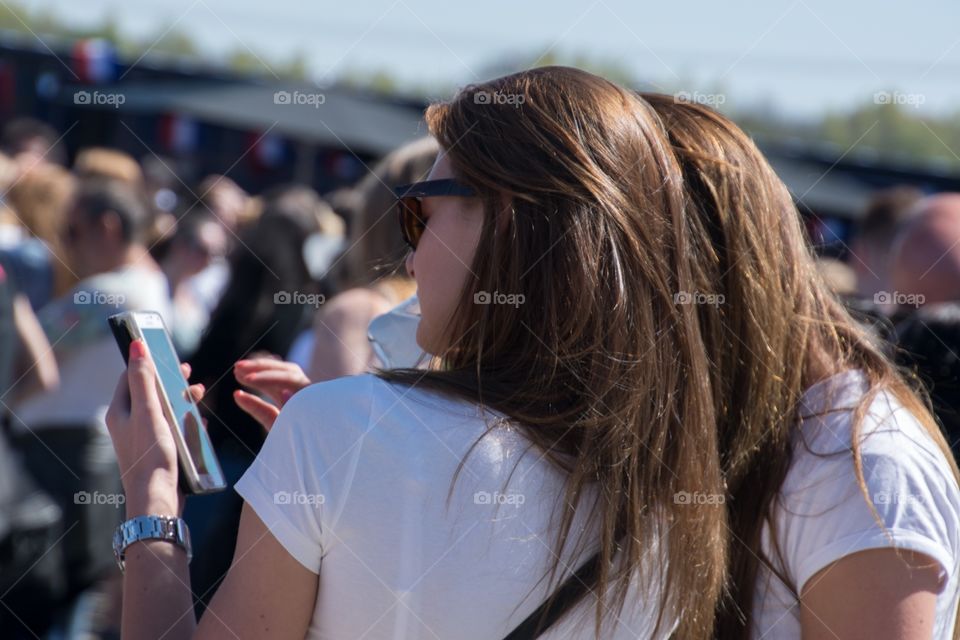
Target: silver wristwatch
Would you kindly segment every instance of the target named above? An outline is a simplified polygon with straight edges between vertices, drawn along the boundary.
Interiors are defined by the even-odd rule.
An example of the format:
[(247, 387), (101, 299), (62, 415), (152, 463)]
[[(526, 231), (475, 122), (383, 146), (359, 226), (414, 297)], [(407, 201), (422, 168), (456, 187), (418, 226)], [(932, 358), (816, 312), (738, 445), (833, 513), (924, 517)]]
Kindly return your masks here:
[(192, 551), (188, 527), (182, 518), (158, 515), (142, 515), (127, 520), (118, 526), (113, 537), (113, 549), (119, 567), (122, 573), (125, 567), (125, 549), (135, 541), (156, 539), (168, 541), (178, 545), (186, 551), (188, 562), (192, 559)]

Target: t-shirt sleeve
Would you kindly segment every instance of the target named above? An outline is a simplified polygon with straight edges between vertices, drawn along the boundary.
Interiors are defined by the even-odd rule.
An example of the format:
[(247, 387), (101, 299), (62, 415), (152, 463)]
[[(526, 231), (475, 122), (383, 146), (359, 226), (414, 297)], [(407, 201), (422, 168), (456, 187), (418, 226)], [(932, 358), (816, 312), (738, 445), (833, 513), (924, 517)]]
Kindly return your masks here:
[(282, 409), (255, 460), (233, 488), (248, 503), (287, 552), (311, 572), (319, 573), (323, 554), (335, 538), (336, 522), (350, 489), (351, 469), (355, 468), (359, 444), (367, 428), (370, 411), (370, 375), (338, 379), (309, 386), (291, 397)]
[(798, 444), (790, 471), (784, 483), (776, 520), (779, 530), (777, 534), (787, 571), (799, 593), (810, 578), (826, 566), (846, 556), (868, 549), (895, 548), (922, 553), (935, 561), (941, 569), (941, 589), (956, 568), (960, 494), (949, 465), (915, 418), (903, 407), (892, 407), (883, 401), (883, 410), (873, 408), (864, 420), (860, 435), (863, 473), (868, 495), (876, 509), (876, 514), (871, 510), (858, 483), (850, 450), (850, 412), (818, 424), (821, 433), (813, 433), (813, 441)]

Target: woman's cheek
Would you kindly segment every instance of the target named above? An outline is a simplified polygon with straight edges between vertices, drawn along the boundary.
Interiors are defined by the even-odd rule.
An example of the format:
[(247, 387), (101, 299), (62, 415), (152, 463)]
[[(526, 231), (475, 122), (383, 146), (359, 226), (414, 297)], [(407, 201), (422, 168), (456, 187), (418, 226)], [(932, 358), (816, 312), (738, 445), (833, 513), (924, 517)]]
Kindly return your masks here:
[(414, 271), (417, 283), (421, 309), (421, 322), (418, 331), (418, 344), (428, 352), (435, 353), (447, 340), (445, 333), (457, 309), (463, 289), (471, 274), (471, 266), (480, 234), (480, 223), (465, 211), (458, 211), (453, 215), (446, 215), (446, 211), (432, 217), (413, 257)]
[(414, 270), (421, 313), (421, 318), (417, 331), (417, 342), (419, 346), (429, 353), (436, 353), (435, 327), (437, 326), (437, 299), (438, 293), (437, 286), (441, 284), (435, 281), (437, 272), (435, 265), (431, 264), (429, 241), (424, 237), (413, 257)]

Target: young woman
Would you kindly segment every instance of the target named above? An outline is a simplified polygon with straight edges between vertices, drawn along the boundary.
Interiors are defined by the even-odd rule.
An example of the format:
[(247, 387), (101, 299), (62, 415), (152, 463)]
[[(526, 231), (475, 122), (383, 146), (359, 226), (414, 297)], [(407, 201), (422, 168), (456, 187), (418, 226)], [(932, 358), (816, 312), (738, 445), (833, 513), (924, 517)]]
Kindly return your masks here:
[[(960, 498), (957, 469), (930, 414), (873, 342), (830, 295), (815, 270), (791, 197), (748, 138), (718, 113), (655, 95), (637, 95), (583, 71), (549, 66), (463, 89), (451, 102), (430, 106), (425, 119), (442, 150), (427, 181), (404, 188), (401, 215), (422, 312), (416, 342), (435, 357), (431, 370), (394, 370), (312, 385), (293, 396), (279, 414), (257, 460), (235, 488), (246, 499), (233, 566), (196, 631), (196, 637), (503, 638), (577, 568), (583, 593), (564, 602), (567, 611), (542, 638), (658, 637), (951, 638), (957, 604)], [(134, 343), (128, 377), (120, 381), (109, 419), (127, 491), (127, 516), (180, 513), (175, 450), (159, 413), (148, 356)], [(189, 637), (194, 631), (184, 551), (167, 541), (147, 540), (126, 547), (124, 630), (130, 637)], [(128, 383), (133, 410), (123, 407)]]

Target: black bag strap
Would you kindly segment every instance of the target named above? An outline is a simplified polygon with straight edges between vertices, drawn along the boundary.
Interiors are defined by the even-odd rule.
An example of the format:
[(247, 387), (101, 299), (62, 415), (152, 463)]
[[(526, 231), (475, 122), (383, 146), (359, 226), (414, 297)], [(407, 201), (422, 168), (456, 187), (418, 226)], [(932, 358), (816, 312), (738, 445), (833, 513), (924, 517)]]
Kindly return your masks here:
[(555, 590), (555, 596), (552, 601), (548, 598), (522, 622), (507, 635), (503, 640), (532, 640), (544, 632), (560, 618), (574, 603), (577, 599), (589, 589), (589, 585), (595, 582), (600, 569), (601, 557), (599, 551), (585, 562)]

